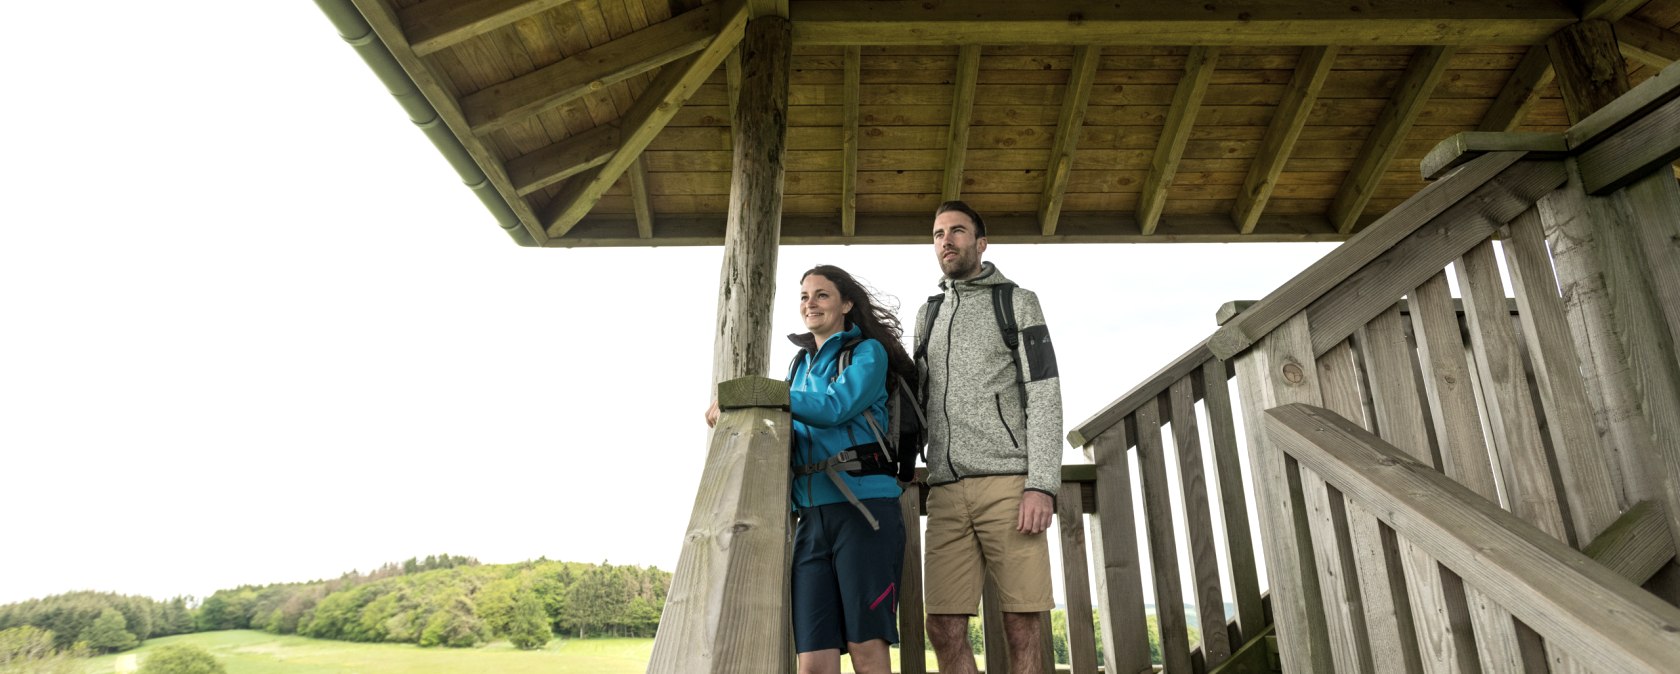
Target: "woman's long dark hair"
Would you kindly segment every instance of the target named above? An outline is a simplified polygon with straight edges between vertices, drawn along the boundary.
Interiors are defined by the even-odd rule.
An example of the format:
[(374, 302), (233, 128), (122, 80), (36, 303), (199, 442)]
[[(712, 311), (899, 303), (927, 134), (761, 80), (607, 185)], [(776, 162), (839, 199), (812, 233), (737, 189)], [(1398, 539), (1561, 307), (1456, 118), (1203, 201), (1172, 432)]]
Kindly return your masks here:
[(810, 275), (819, 275), (835, 285), (843, 301), (850, 301), (853, 306), (845, 317), (848, 324), (859, 326), (862, 336), (878, 341), (887, 350), (890, 371), (903, 377), (910, 382), (916, 382), (916, 367), (901, 341), (902, 331), (900, 322), (894, 313), (895, 307), (886, 306), (871, 288), (864, 285), (843, 269), (832, 265), (818, 265), (801, 275), (801, 283)]

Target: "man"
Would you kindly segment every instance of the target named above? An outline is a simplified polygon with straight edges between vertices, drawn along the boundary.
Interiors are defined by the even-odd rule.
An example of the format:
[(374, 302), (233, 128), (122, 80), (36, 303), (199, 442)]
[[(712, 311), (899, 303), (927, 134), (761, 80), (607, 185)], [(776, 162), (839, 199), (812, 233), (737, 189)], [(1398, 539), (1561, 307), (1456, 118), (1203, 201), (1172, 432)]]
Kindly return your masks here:
[[(949, 201), (938, 208), (932, 230), (934, 250), (942, 272), (942, 296), (931, 297), (918, 314), (916, 351), (928, 421), (928, 509), (925, 560), (927, 627), (942, 673), (975, 674), (977, 670), (967, 636), (968, 617), (977, 613), (985, 577), (996, 582), (1013, 673), (1042, 673), (1041, 625), (1053, 603), (1046, 532), (1060, 483), (1062, 418), (1058, 375), (1054, 353), (1036, 294), (1013, 286), (992, 263), (980, 261), (987, 246), (985, 225), (980, 215), (962, 201)], [(1019, 345), (1012, 351), (1006, 343), (1011, 317)]]

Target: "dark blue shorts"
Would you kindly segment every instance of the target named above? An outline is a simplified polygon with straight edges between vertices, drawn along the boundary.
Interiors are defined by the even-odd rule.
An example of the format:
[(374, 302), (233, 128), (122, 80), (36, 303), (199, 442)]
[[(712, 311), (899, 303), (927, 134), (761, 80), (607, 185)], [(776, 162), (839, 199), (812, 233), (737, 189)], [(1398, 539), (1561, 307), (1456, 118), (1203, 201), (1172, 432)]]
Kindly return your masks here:
[(879, 532), (872, 529), (859, 510), (848, 502), (801, 509), (795, 537), (792, 580), (792, 617), (797, 651), (801, 653), (831, 649), (847, 652), (847, 643), (862, 643), (881, 638), (891, 645), (899, 642), (896, 611), (905, 537), (898, 499), (863, 499), (880, 526)]

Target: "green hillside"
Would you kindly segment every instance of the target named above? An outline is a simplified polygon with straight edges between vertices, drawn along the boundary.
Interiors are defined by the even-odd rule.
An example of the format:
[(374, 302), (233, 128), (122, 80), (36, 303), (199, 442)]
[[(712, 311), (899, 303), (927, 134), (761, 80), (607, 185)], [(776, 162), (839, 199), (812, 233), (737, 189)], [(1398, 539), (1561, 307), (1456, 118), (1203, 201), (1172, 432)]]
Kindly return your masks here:
[(652, 638), (596, 638), (581, 640), (556, 640), (537, 650), (518, 650), (503, 640), (476, 648), (454, 649), (423, 648), (410, 644), (374, 644), (312, 639), (247, 630), (231, 630), (151, 639), (136, 650), (89, 659), (84, 674), (124, 674), (134, 671), (149, 652), (167, 644), (188, 643), (205, 648), (223, 662), (229, 674), (441, 674), (495, 672), (501, 674), (639, 674), (645, 671), (652, 649)]

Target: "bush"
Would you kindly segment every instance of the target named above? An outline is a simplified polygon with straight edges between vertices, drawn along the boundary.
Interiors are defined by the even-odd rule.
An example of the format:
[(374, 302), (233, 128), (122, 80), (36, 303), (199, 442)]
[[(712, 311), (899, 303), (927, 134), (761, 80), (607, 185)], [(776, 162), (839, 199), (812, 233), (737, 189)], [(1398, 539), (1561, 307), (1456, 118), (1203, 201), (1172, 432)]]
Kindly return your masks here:
[(224, 666), (207, 651), (199, 647), (186, 644), (174, 644), (161, 647), (147, 656), (137, 674), (227, 674)]

